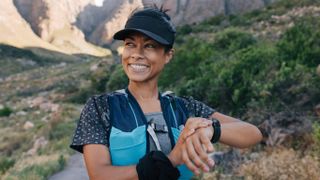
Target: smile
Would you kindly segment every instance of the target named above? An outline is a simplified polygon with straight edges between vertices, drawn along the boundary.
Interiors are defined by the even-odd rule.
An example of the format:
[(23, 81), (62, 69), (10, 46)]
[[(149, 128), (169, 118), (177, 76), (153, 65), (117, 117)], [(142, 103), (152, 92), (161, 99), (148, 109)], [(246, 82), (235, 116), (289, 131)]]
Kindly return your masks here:
[(148, 65), (140, 64), (129, 64), (129, 66), (133, 71), (138, 72), (142, 72), (147, 70), (148, 68), (149, 70), (149, 66)]

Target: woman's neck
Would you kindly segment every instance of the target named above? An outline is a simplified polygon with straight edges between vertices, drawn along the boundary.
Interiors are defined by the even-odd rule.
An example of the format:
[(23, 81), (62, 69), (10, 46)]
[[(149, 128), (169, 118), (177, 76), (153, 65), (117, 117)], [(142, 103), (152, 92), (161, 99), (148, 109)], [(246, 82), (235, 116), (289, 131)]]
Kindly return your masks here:
[(141, 83), (129, 82), (128, 88), (129, 90), (135, 98), (139, 101), (156, 100), (158, 99), (158, 87), (156, 83), (151, 84), (149, 83)]

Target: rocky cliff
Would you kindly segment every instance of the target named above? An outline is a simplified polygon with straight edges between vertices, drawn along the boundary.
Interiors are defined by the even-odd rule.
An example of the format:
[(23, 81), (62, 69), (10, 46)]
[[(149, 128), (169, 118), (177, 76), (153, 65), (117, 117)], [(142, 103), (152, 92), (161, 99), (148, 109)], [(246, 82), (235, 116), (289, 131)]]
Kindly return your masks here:
[(92, 0), (57, 0), (53, 1), (49, 0), (14, 0), (15, 4), (20, 13), (25, 20), (29, 22), (34, 32), (42, 39), (52, 44), (57, 47), (68, 50), (71, 54), (83, 53), (97, 55), (103, 55), (104, 51), (86, 42), (85, 37), (83, 33), (75, 24), (78, 14), (82, 12), (84, 8), (94, 1)]
[(132, 10), (139, 7), (157, 4), (159, 7), (162, 3), (166, 9), (170, 9), (169, 13), (175, 25), (188, 24), (196, 23), (202, 21), (207, 18), (220, 14), (234, 14), (246, 12), (255, 9), (261, 8), (268, 4), (269, 4), (276, 0), (121, 0), (117, 1), (109, 0), (105, 0), (102, 8), (96, 8), (98, 14), (99, 11), (103, 11), (106, 16), (101, 16), (101, 12), (97, 19), (100, 19), (101, 21), (90, 26), (82, 22), (87, 21), (88, 17), (84, 15), (93, 12), (88, 9), (83, 14), (77, 22), (78, 26), (86, 32), (87, 37), (90, 42), (101, 45), (107, 44), (112, 41), (112, 34), (123, 27), (126, 20)]
[(28, 23), (22, 18), (12, 2), (12, 0), (3, 0), (1, 1), (0, 12), (0, 43), (10, 44), (11, 45), (22, 48), (27, 47), (31, 47), (37, 44), (42, 47), (53, 50), (58, 51), (60, 50), (49, 43), (45, 42), (38, 37), (38, 36), (34, 34)]
[[(96, 4), (97, 0), (2, 0), (0, 8), (1, 33), (0, 38), (0, 43), (12, 42), (19, 45), (29, 42), (30, 46), (36, 46), (40, 44), (63, 50), (73, 54), (77, 53), (81, 53), (101, 55), (106, 52), (88, 43), (88, 41), (99, 46), (103, 46), (111, 43), (113, 34), (123, 27), (127, 18), (134, 9), (148, 5), (156, 4), (158, 5), (163, 4), (165, 8), (171, 9), (169, 12), (175, 25), (198, 23), (206, 18), (221, 14), (235, 14), (263, 7), (276, 0), (116, 0), (104, 0), (101, 6)], [(38, 40), (25, 40), (29, 36)], [(6, 35), (12, 35), (10, 38)], [(19, 33), (14, 31), (20, 31)]]

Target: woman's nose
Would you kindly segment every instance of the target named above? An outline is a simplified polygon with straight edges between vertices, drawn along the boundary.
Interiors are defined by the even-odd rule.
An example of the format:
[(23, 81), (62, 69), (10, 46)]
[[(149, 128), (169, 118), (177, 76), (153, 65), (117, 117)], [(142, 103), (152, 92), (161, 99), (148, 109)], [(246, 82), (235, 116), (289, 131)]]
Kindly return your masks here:
[(134, 49), (136, 50), (131, 54), (131, 58), (138, 59), (136, 60), (144, 58), (144, 52), (142, 47), (138, 47)]

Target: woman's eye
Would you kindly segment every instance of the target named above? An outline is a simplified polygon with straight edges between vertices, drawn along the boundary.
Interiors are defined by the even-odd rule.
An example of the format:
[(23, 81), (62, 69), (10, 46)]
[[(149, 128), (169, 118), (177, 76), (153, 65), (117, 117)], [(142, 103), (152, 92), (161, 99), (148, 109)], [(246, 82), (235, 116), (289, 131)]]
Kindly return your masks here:
[(125, 45), (127, 47), (133, 47), (135, 45), (131, 42), (126, 42)]
[(145, 46), (146, 48), (150, 48), (151, 49), (152, 48), (153, 49), (157, 47), (153, 44), (146, 44)]

